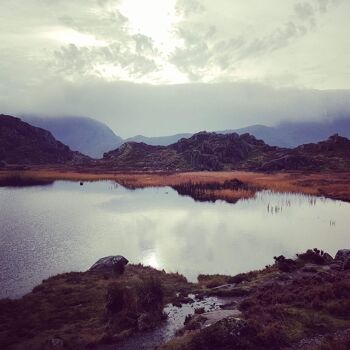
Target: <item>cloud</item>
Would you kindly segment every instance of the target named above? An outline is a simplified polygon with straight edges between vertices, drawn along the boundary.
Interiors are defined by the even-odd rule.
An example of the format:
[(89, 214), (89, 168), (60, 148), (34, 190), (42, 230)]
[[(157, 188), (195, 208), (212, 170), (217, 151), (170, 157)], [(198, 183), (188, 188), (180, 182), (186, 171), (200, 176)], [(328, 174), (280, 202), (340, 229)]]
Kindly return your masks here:
[(18, 104), (16, 90), (10, 91), (5, 101), (0, 101), (1, 111), (17, 115), (26, 114), (55, 115), (80, 115), (93, 117), (108, 124), (120, 135), (124, 137), (142, 134), (153, 136), (171, 134), (179, 132), (194, 132), (202, 130), (220, 130), (236, 128), (254, 124), (273, 125), (282, 121), (323, 119), (350, 115), (350, 91), (328, 91), (285, 89), (275, 89), (265, 85), (253, 83), (186, 84), (173, 86), (167, 85), (162, 86), (121, 82), (106, 82), (100, 78), (85, 77), (78, 82), (48, 79), (38, 88), (27, 92)]
[[(187, 74), (193, 81), (200, 81), (204, 75), (226, 75), (236, 76), (235, 72), (240, 69), (241, 65), (250, 61), (257, 63), (260, 58), (264, 58), (274, 52), (288, 47), (315, 29), (319, 17), (335, 6), (340, 4), (342, 0), (320, 0), (297, 2), (290, 10), (289, 14), (283, 11), (282, 20), (273, 21), (260, 31), (252, 31), (248, 28), (238, 25), (236, 30), (229, 30), (235, 28), (234, 16), (228, 18), (233, 20), (229, 23), (225, 23), (225, 17), (209, 20), (208, 1), (202, 0), (201, 4), (201, 18), (196, 11), (190, 12), (191, 6), (178, 1), (178, 7), (183, 6), (184, 20), (178, 24), (177, 32), (183, 41), (183, 45), (177, 48), (170, 59), (179, 69)], [(230, 4), (223, 1), (223, 10), (233, 14), (236, 9), (234, 2)], [(253, 21), (252, 7), (246, 8), (242, 6), (240, 16), (244, 15), (251, 16)], [(275, 10), (269, 7), (261, 15), (270, 16)], [(277, 9), (284, 9), (289, 7), (284, 5), (276, 5), (276, 13), (282, 12)]]
[(151, 0), (143, 2), (141, 14), (136, 0), (18, 0), (0, 2), (1, 21), (0, 26), (0, 112), (60, 115), (70, 114), (92, 116), (108, 123), (124, 137), (139, 133), (153, 135), (204, 129), (215, 130), (243, 126), (254, 123), (274, 124), (280, 120), (304, 118), (312, 119), (347, 113), (350, 99), (347, 91), (330, 91), (330, 89), (350, 89), (350, 47), (348, 39), (350, 2), (342, 0), (236, 0)]

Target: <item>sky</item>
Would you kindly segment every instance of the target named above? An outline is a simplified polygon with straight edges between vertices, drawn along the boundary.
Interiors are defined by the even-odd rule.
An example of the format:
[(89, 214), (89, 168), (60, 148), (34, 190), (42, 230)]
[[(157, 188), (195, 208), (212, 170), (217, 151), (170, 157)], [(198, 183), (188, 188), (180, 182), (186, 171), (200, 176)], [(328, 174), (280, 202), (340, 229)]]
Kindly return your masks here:
[(146, 0), (13, 0), (0, 2), (0, 113), (57, 116), (75, 115), (92, 117), (106, 123), (118, 134), (124, 137), (140, 134), (155, 136), (203, 130), (222, 130), (256, 124), (273, 125), (282, 121), (326, 119), (350, 115), (350, 22), (347, 17), (350, 12), (350, 0)]

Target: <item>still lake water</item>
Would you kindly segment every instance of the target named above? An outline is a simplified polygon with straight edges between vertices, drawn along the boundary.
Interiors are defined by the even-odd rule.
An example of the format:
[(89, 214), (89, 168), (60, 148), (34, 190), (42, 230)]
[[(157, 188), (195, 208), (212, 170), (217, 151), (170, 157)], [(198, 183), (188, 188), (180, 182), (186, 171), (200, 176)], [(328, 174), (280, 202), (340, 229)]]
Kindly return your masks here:
[(308, 248), (318, 247), (334, 254), (340, 248), (349, 248), (350, 238), (350, 203), (294, 194), (276, 194), (265, 191), (257, 194), (255, 199), (242, 200), (233, 205), (219, 200), (215, 203), (195, 202), (191, 197), (182, 197), (169, 187), (129, 190), (108, 181), (86, 183), (81, 187), (78, 182), (57, 181), (51, 185), (19, 188), (0, 187), (0, 297), (18, 297), (29, 291), (43, 279), (58, 273), (73, 271), (85, 271), (98, 259), (104, 256), (122, 254), (133, 263), (141, 263), (171, 272), (180, 272), (194, 282), (199, 273), (210, 273), (235, 274), (263, 267), (273, 262), (273, 256), (283, 254), (291, 256)]

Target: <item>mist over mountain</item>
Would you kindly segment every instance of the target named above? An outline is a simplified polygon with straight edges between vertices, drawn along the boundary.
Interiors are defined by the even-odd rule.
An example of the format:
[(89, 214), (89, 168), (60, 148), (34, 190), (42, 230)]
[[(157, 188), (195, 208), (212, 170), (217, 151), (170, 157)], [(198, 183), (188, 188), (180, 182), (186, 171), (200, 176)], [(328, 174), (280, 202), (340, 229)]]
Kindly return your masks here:
[(67, 145), (73, 150), (77, 151), (94, 158), (101, 158), (105, 152), (107, 152), (120, 146), (122, 142), (122, 138), (116, 135), (107, 125), (92, 118), (72, 116), (58, 117), (23, 116), (22, 119), (34, 126), (36, 126), (50, 131), (56, 139)]
[[(241, 135), (247, 133), (251, 134), (257, 138), (262, 140), (269, 145), (283, 147), (292, 148), (307, 143), (312, 143), (321, 141), (336, 133), (342, 136), (349, 138), (350, 136), (350, 118), (343, 117), (331, 120), (324, 120), (309, 122), (286, 122), (279, 124), (276, 126), (254, 125), (242, 128), (217, 131), (215, 132), (223, 134), (236, 133)], [(132, 141), (139, 142), (143, 142), (150, 145), (161, 145), (166, 146), (178, 141), (183, 137), (188, 138), (194, 134), (188, 133), (160, 137), (148, 137), (140, 135), (124, 140), (127, 142)]]
[(310, 122), (285, 122), (273, 127), (269, 127), (262, 125), (255, 125), (244, 128), (222, 131), (222, 133), (226, 133), (237, 132), (238, 134), (249, 133), (253, 135), (257, 138), (263, 140), (270, 145), (275, 146), (292, 148), (307, 143), (312, 143), (321, 141), (336, 133), (342, 136), (349, 138), (350, 136), (350, 118), (338, 118), (340, 119), (329, 120), (325, 120)]
[(167, 136), (151, 137), (149, 137), (141, 135), (136, 135), (136, 136), (125, 139), (124, 142), (141, 142), (145, 143), (149, 145), (169, 145), (176, 142), (182, 138), (189, 138), (194, 134), (190, 133), (181, 133), (179, 134), (171, 135)]

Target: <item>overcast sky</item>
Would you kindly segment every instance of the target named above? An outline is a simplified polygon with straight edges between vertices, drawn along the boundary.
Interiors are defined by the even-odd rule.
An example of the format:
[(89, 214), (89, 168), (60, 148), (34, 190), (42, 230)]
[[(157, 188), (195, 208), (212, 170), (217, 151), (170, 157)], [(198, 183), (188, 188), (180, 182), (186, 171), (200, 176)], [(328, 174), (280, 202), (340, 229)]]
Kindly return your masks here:
[(89, 116), (107, 123), (115, 132), (124, 137), (140, 134), (153, 136), (202, 130), (219, 130), (259, 123), (269, 125), (285, 120), (321, 119), (350, 114), (350, 0), (121, 0), (10, 0), (0, 2), (0, 112), (13, 114), (68, 115)]

